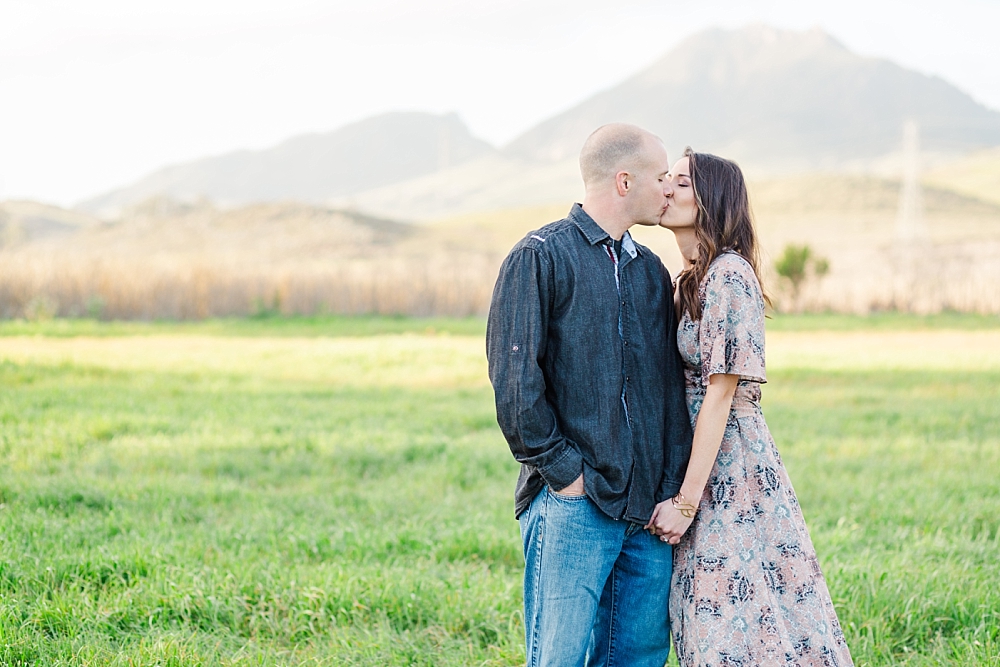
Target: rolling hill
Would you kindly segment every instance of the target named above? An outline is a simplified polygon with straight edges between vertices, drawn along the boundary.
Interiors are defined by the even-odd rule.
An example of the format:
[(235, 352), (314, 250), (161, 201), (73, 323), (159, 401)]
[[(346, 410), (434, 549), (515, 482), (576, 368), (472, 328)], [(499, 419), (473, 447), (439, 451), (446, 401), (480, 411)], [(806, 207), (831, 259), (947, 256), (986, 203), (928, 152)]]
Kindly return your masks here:
[(961, 158), (934, 165), (923, 175), (926, 184), (947, 188), (961, 194), (1000, 205), (1000, 147), (973, 152)]
[(81, 212), (68, 210), (32, 201), (7, 200), (0, 203), (0, 248), (45, 240), (54, 237), (58, 238), (101, 224), (100, 220)]
[(270, 149), (255, 151), (244, 150), (164, 168), (132, 184), (78, 204), (79, 210), (114, 218), (125, 208), (154, 196), (168, 196), (178, 200), (210, 199), (215, 203), (229, 206), (264, 201), (296, 200), (315, 203), (419, 176), (495, 152), (489, 144), (473, 137), (456, 114), (439, 115), (411, 112), (385, 114), (345, 126), (332, 132), (293, 137)]

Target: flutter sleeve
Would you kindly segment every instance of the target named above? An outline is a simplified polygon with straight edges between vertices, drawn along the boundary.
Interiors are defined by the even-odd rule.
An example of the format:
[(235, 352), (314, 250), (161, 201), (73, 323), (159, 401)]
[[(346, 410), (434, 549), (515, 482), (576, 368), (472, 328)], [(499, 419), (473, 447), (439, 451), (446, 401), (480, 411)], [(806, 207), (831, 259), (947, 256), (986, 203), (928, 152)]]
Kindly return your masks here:
[(699, 328), (702, 385), (708, 386), (711, 374), (737, 374), (743, 380), (761, 383), (766, 382), (765, 368), (764, 331), (765, 305), (760, 285), (752, 268), (743, 258), (731, 253), (726, 253), (715, 260), (710, 267), (702, 286), (703, 310)]

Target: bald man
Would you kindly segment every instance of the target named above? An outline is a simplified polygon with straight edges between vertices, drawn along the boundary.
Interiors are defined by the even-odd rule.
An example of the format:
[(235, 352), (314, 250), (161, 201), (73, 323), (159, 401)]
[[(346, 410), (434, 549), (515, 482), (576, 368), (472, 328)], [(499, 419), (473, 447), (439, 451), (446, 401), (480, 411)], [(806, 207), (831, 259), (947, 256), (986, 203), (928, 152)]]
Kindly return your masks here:
[(672, 193), (667, 178), (668, 156), (659, 138), (634, 125), (614, 124), (598, 128), (586, 141), (579, 156), (586, 197), (563, 219), (530, 233), (513, 248), (501, 268), (492, 299), (487, 330), (487, 351), (499, 425), (521, 469), (515, 493), (515, 513), (520, 523), (525, 559), (524, 595), (527, 660), (528, 666), (599, 666), (662, 667), (669, 652), (668, 596), (672, 569), (672, 547), (643, 530), (656, 506), (678, 493), (690, 454), (691, 430), (685, 401), (682, 365), (676, 347), (672, 288), (669, 273), (655, 254), (633, 241), (628, 231), (634, 225), (657, 225)]

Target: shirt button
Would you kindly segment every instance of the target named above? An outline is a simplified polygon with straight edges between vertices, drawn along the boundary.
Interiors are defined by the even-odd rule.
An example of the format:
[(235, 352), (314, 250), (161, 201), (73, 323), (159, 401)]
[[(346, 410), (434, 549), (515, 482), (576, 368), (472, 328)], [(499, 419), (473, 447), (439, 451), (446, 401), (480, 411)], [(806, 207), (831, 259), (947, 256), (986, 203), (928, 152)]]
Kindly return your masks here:
[(623, 345), (627, 347), (628, 345), (628, 341), (623, 341)]

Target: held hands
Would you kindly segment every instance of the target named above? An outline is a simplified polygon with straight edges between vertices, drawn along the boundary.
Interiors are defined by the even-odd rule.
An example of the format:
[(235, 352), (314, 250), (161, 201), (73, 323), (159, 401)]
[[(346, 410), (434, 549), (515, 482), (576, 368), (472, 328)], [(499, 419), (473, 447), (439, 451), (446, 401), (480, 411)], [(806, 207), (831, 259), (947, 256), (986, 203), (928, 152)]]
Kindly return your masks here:
[(676, 545), (692, 523), (694, 519), (694, 512), (685, 510), (691, 505), (675, 504), (676, 498), (670, 498), (656, 505), (649, 521), (644, 528), (662, 540), (672, 545)]
[[(644, 528), (662, 540), (672, 545), (678, 544), (681, 538), (693, 521), (696, 507), (687, 502), (683, 495), (679, 493), (676, 497), (668, 499), (656, 505), (649, 521)], [(557, 491), (552, 491), (558, 495), (569, 497), (586, 495), (582, 473), (576, 480), (569, 485)]]

